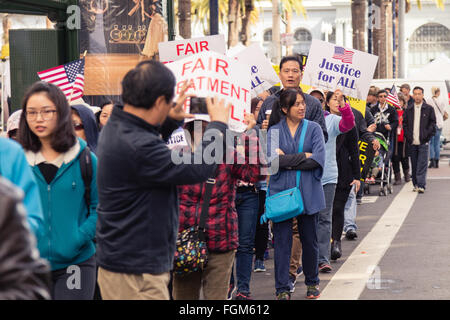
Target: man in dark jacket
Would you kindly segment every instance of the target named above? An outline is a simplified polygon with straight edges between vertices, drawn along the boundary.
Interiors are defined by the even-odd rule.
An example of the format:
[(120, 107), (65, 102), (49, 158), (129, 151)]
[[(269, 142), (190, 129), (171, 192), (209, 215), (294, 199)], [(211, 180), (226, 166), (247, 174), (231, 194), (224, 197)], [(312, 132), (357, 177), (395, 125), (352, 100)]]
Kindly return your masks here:
[(377, 127), (376, 131), (382, 133), (387, 141), (391, 135), (391, 133), (395, 135), (398, 124), (398, 116), (395, 108), (388, 104), (387, 105), (386, 99), (388, 94), (386, 90), (380, 90), (378, 93), (378, 104), (374, 107), (371, 108), (371, 112), (375, 120)]
[(24, 193), (15, 187), (6, 179), (0, 177), (0, 241), (1, 245), (0, 256), (0, 300), (50, 300), (50, 268), (47, 262), (39, 257), (39, 253), (36, 247), (36, 240), (32, 234), (26, 220), (26, 214), (24, 205), (22, 203)]
[(419, 87), (415, 87), (413, 90), (413, 94), (414, 104), (406, 109), (404, 113), (403, 120), (404, 135), (409, 146), (412, 168), (412, 179), (414, 187), (413, 191), (424, 193), (426, 185), (426, 178), (428, 161), (429, 145), (428, 143), (435, 134), (436, 130), (436, 119), (433, 107), (425, 103), (423, 97), (423, 88)]
[[(280, 64), (280, 71), (279, 76), (284, 89), (294, 88), (295, 89), (299, 88), (302, 76), (302, 64), (299, 57), (295, 56), (286, 56), (281, 59)], [(328, 140), (328, 136), (322, 106), (319, 100), (310, 95), (305, 93), (306, 110), (305, 119), (313, 121), (319, 124), (323, 131), (325, 142)], [(257, 123), (260, 128), (263, 128), (263, 123), (267, 118), (266, 111), (271, 111), (274, 104), (279, 102), (279, 98), (281, 94), (282, 90), (280, 90), (265, 99), (258, 114)]]
[[(175, 164), (166, 142), (172, 131), (179, 127), (180, 121), (189, 116), (184, 113), (182, 106), (186, 97), (183, 89), (176, 104), (172, 102), (176, 81), (171, 71), (161, 63), (153, 61), (144, 61), (127, 73), (122, 83), (123, 90), (122, 97), (124, 105), (115, 107), (108, 122), (101, 132), (97, 150), (98, 160), (98, 188), (99, 194), (97, 237), (97, 253), (99, 268), (98, 281), (103, 299), (169, 299), (168, 285), (172, 268), (179, 221), (179, 206), (176, 186), (206, 181), (215, 171), (217, 164), (205, 164), (201, 152), (210, 145), (212, 139), (204, 139), (202, 147), (196, 150), (195, 163), (201, 158), (200, 164)], [(211, 101), (207, 98), (208, 110), (211, 120), (204, 135), (212, 134), (216, 139), (223, 141), (226, 134), (229, 110), (223, 106), (223, 102)], [(189, 154), (190, 163), (194, 163), (194, 154)]]

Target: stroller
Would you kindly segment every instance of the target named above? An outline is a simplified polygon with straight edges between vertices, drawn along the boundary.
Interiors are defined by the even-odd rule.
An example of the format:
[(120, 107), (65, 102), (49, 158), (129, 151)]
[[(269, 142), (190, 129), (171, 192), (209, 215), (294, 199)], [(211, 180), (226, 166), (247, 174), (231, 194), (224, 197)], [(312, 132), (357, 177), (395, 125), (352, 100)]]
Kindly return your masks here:
[(390, 145), (390, 139), (386, 139), (383, 134), (375, 131), (375, 138), (380, 142), (380, 146), (379, 154), (375, 157), (373, 161), (367, 177), (366, 182), (364, 185), (364, 194), (370, 194), (370, 185), (380, 184), (379, 195), (382, 196), (386, 196), (393, 193), (392, 176), (392, 171)]

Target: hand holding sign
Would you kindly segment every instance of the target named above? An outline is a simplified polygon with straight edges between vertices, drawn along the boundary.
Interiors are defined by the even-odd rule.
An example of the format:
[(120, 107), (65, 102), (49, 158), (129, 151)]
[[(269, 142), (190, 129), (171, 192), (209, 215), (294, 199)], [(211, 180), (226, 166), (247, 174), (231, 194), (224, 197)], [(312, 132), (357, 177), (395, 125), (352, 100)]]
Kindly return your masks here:
[(183, 107), (185, 102), (187, 98), (193, 96), (192, 94), (186, 94), (186, 92), (189, 87), (189, 81), (186, 81), (185, 85), (183, 87), (180, 92), (180, 94), (174, 104), (174, 106), (169, 112), (169, 117), (177, 121), (181, 121), (187, 118), (194, 118), (194, 115), (185, 112), (184, 108)]
[(338, 90), (335, 90), (334, 94), (336, 95), (336, 98), (338, 102), (340, 107), (343, 108), (345, 105), (344, 96), (341, 90), (340, 89), (336, 89)]
[(228, 123), (231, 105), (231, 103), (229, 103), (225, 108), (225, 101), (224, 99), (220, 99), (220, 100), (216, 98), (211, 99), (210, 97), (206, 97), (206, 100), (208, 111), (211, 121), (216, 121), (221, 122), (226, 124)]
[(254, 115), (251, 113), (246, 113), (244, 117), (244, 122), (247, 126), (246, 130), (250, 130), (255, 127), (256, 123), (256, 121)]

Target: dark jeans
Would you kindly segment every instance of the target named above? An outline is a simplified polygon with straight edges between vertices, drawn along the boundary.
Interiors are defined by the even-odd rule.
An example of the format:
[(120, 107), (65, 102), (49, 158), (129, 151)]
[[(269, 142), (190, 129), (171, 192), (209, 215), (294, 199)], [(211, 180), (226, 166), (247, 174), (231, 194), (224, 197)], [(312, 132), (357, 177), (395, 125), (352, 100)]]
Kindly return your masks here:
[(318, 222), (317, 233), (319, 252), (318, 264), (324, 263), (329, 264), (330, 254), (330, 243), (332, 227), (332, 210), (335, 193), (336, 185), (335, 183), (324, 184), (323, 187), (325, 198), (326, 208), (319, 212)]
[(332, 237), (333, 241), (340, 240), (341, 238), (344, 226), (345, 210), (345, 206), (349, 196), (351, 190), (351, 186), (344, 188), (338, 186), (336, 189), (335, 194), (333, 205), (332, 226)]
[(238, 292), (249, 294), (250, 291), (249, 286), (251, 278), (253, 262), (253, 252), (255, 241), (255, 235), (258, 215), (259, 195), (257, 192), (249, 191), (237, 192), (235, 202), (238, 218), (238, 225), (239, 245), (236, 254), (236, 275)]
[(395, 155), (393, 155), (392, 160), (392, 162), (394, 174), (400, 174), (400, 163), (401, 163), (403, 170), (404, 175), (406, 175), (409, 171), (409, 158), (407, 155), (404, 157), (402, 156), (404, 144), (404, 142), (398, 142), (398, 146), (397, 146), (399, 154)]
[[(317, 213), (312, 215), (303, 214), (297, 217), (300, 239), (303, 251), (302, 256), (302, 263), (305, 280), (305, 285), (318, 285), (320, 281), (318, 275), (318, 256), (319, 252), (318, 247), (317, 230), (319, 215)], [(275, 275), (275, 280), (276, 294), (283, 292), (289, 292), (289, 276), (290, 258), (292, 245), (293, 233), (292, 219), (277, 223), (273, 223), (274, 249)]]
[(264, 214), (265, 208), (266, 190), (259, 190), (259, 199), (258, 218), (256, 226), (255, 245), (255, 259), (260, 260), (264, 260), (264, 254), (267, 248), (268, 242), (269, 233), (268, 222), (260, 224), (260, 217)]
[(82, 263), (58, 270), (52, 271), (52, 287), (51, 292), (53, 300), (93, 300), (96, 281), (96, 269), (95, 254), (94, 256)]
[(412, 169), (412, 179), (413, 185), (422, 188), (426, 188), (426, 179), (428, 163), (429, 147), (428, 142), (427, 144), (415, 145), (410, 145), (410, 150)]

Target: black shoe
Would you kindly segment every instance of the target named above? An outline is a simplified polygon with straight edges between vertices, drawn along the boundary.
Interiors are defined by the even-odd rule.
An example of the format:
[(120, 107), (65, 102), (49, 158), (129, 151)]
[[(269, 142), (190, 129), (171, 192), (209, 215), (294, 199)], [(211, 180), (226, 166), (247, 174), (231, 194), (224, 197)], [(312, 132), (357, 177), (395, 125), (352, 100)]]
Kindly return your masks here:
[(355, 240), (353, 239), (357, 238), (357, 234), (355, 230), (351, 229), (347, 231), (345, 235), (346, 239), (351, 240)]
[(439, 168), (439, 159), (435, 159), (434, 162), (434, 168)]
[(335, 241), (333, 241), (331, 245), (331, 260), (336, 260), (342, 256), (341, 243), (340, 239)]
[(356, 198), (356, 201), (358, 205), (361, 205), (362, 203), (362, 198)]
[(430, 159), (430, 162), (428, 168), (434, 168), (435, 166), (434, 159)]

